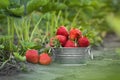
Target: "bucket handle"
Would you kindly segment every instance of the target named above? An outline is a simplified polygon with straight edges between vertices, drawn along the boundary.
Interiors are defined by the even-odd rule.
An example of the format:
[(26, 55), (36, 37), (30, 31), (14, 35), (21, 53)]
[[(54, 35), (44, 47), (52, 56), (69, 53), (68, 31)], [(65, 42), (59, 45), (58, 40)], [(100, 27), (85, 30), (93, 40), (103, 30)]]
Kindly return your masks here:
[(91, 52), (91, 48), (89, 46), (87, 49), (88, 55), (91, 57), (89, 58), (93, 60), (93, 54)]
[(55, 61), (55, 57), (56, 57), (54, 48), (51, 48), (52, 54), (52, 60)]

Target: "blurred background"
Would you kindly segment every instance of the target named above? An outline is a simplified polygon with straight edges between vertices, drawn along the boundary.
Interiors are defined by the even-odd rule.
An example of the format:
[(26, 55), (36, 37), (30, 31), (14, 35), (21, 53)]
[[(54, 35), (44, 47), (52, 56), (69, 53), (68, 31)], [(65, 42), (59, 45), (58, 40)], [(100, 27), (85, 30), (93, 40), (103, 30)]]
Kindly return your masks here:
[[(21, 31), (21, 35), (23, 36), (23, 41), (25, 39), (24, 37), (26, 33), (22, 30), (26, 29), (29, 30), (29, 31), (27, 35), (29, 36), (37, 23), (40, 19), (40, 21), (37, 27), (32, 35), (34, 35), (31, 40), (34, 39), (39, 41), (40, 37), (42, 34), (46, 34), (48, 31), (50, 35), (50, 36), (54, 35), (56, 28), (62, 25), (64, 25), (69, 29), (72, 27), (76, 27), (80, 29), (83, 33), (89, 37), (92, 46), (100, 46), (104, 44), (103, 41), (104, 39), (107, 35), (120, 36), (120, 26), (119, 28), (120, 20), (120, 0), (0, 0), (0, 35), (3, 36), (8, 35), (8, 33), (18, 34), (16, 33)], [(14, 28), (12, 32), (11, 33), (8, 29), (8, 23), (11, 30), (13, 26), (17, 25), (15, 31)], [(26, 26), (28, 27), (29, 24), (29, 29), (24, 27)], [(16, 32), (16, 29), (20, 30)], [(45, 33), (44, 33), (45, 30), (47, 32)], [(113, 38), (108, 38), (111, 39)]]
[[(82, 34), (88, 37), (90, 41), (92, 49), (99, 49), (100, 51), (99, 53), (97, 52), (93, 52), (97, 55), (96, 53), (103, 55), (102, 56), (102, 58), (99, 55), (98, 57), (94, 59), (97, 60), (97, 58), (102, 59), (107, 56), (110, 62), (115, 62), (115, 64), (108, 64), (108, 66), (106, 66), (106, 61), (101, 62), (95, 62), (98, 64), (97, 66), (102, 70), (95, 70), (97, 69), (94, 66), (95, 71), (94, 71), (89, 70), (84, 68), (85, 72), (88, 70), (88, 71), (93, 72), (92, 74), (95, 74), (91, 80), (95, 79), (97, 74), (98, 77), (98, 72), (96, 73), (96, 71), (100, 71), (103, 70), (101, 73), (103, 75), (107, 78), (114, 78), (118, 80), (118, 77), (109, 76), (107, 76), (107, 77), (103, 74), (104, 69), (106, 69), (105, 72), (110, 73), (107, 71), (111, 65), (113, 66), (113, 70), (110, 70), (113, 73), (115, 73), (114, 76), (119, 76), (119, 74), (115, 74), (119, 72), (119, 64), (118, 62), (118, 67), (116, 67), (120, 55), (120, 4), (120, 0), (0, 0), (0, 72), (3, 73), (9, 71), (11, 75), (12, 70), (17, 68), (21, 70), (25, 71), (25, 67), (22, 63), (20, 67), (19, 61), (20, 62), (22, 62), (26, 61), (25, 56), (25, 51), (29, 49), (35, 49), (39, 51), (39, 53), (44, 52), (42, 51), (46, 51), (50, 50), (46, 48), (46, 45), (49, 44), (50, 38), (55, 35), (55, 32), (58, 27), (63, 25), (67, 27), (68, 31), (72, 27), (79, 28), (82, 32)], [(39, 71), (38, 68), (42, 68), (38, 66), (36, 69), (38, 69), (35, 71)], [(91, 74), (90, 77), (88, 77), (84, 76), (86, 77), (84, 78), (91, 78)], [(115, 54), (118, 52), (119, 56)], [(106, 51), (103, 49), (107, 48), (107, 50)], [(110, 56), (106, 55), (107, 52)], [(99, 67), (99, 64), (97, 63), (101, 63)], [(14, 67), (14, 68), (11, 68), (11, 66)], [(115, 51), (112, 49), (113, 47)], [(76, 69), (74, 69), (75, 71), (76, 73)], [(100, 74), (100, 76), (98, 78), (102, 76)], [(36, 78), (34, 77), (32, 76), (32, 78)], [(115, 61), (111, 61), (114, 60), (115, 58)], [(50, 76), (52, 75), (47, 74)], [(51, 67), (50, 70), (52, 70)], [(115, 68), (116, 71), (114, 71)], [(67, 77), (69, 77), (68, 74)], [(102, 64), (102, 69), (101, 67)], [(53, 75), (53, 70), (52, 73)], [(78, 79), (76, 76), (75, 77)]]

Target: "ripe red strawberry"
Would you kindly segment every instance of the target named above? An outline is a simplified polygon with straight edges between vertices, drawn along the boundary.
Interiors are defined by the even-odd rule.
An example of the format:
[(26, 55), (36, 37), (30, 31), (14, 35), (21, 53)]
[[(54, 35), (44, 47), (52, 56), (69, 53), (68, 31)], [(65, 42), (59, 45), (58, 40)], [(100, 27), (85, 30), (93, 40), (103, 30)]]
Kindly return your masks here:
[(62, 35), (68, 37), (69, 33), (68, 35), (68, 31), (65, 26), (60, 26), (57, 30), (56, 35)]
[(43, 65), (47, 65), (51, 63), (52, 62), (52, 58), (46, 53), (41, 53), (39, 56), (39, 63)]
[(53, 46), (57, 44), (53, 43), (58, 40), (60, 42), (61, 46), (64, 46), (67, 40), (67, 38), (65, 36), (61, 35), (56, 35), (56, 36), (50, 39), (50, 46), (53, 47), (55, 47)]
[(67, 38), (66, 37), (61, 35), (57, 35), (56, 37), (59, 41), (62, 46), (64, 46), (67, 40)]
[(87, 37), (81, 37), (80, 39), (79, 37), (78, 43), (80, 47), (87, 47), (91, 44), (90, 43)]
[(82, 33), (79, 29), (75, 28), (72, 28), (69, 33), (69, 38), (73, 40), (78, 39), (76, 38), (81, 37)]
[(26, 57), (26, 59), (28, 62), (35, 63), (35, 64), (38, 63), (38, 57), (39, 59), (38, 51), (34, 49), (29, 49), (31, 50), (27, 50), (25, 55)]
[(64, 47), (76, 47), (76, 45), (75, 45), (74, 41), (68, 40), (65, 45)]

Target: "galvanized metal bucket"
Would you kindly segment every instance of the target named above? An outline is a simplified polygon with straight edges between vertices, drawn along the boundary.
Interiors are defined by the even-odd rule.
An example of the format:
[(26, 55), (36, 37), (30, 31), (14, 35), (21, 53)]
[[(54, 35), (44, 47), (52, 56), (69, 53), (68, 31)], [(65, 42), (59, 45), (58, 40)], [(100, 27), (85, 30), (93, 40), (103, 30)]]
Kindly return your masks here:
[(54, 56), (53, 57), (55, 62), (63, 64), (85, 64), (88, 57), (91, 56), (89, 57), (93, 59), (93, 54), (92, 56), (90, 47), (82, 47), (76, 48), (78, 47), (74, 48), (69, 48), (66, 47), (62, 48), (52, 48), (52, 52)]

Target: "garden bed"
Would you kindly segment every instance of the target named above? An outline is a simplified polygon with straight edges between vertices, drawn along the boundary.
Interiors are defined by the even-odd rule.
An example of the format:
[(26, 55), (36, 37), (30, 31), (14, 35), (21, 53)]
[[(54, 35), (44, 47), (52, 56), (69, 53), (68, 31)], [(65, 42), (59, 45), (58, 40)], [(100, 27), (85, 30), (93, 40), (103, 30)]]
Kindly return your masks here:
[(119, 7), (120, 1), (118, 0), (112, 1), (114, 0), (1, 0), (0, 3), (0, 80), (40, 80), (108, 80), (110, 79), (117, 80), (120, 78), (118, 74), (120, 73), (119, 64), (120, 66), (120, 36), (120, 29), (119, 25), (120, 21), (120, 14), (119, 16), (120, 11)]
[[(94, 54), (95, 56), (96, 52), (99, 53), (99, 55), (101, 54), (102, 55), (103, 50), (106, 49), (109, 51), (109, 50), (112, 51), (112, 49), (114, 53), (114, 50), (116, 47), (120, 47), (118, 46), (119, 43), (120, 45), (119, 41), (120, 41), (118, 37), (114, 34), (108, 34), (104, 40), (104, 44), (105, 42), (104, 47), (100, 48), (97, 50), (96, 50), (93, 48), (92, 49), (93, 52), (94, 50), (96, 51)], [(4, 68), (1, 70), (0, 71), (0, 75), (12, 75), (20, 72), (20, 65), (22, 64), (8, 64), (10, 63), (6, 64)], [(97, 56), (97, 58), (99, 58), (103, 59), (104, 58), (100, 56)], [(96, 56), (95, 58), (93, 59), (96, 59)], [(115, 47), (112, 46), (117, 46)], [(32, 66), (31, 64), (30, 66)], [(111, 45), (112, 44), (114, 45)], [(109, 45), (109, 46), (108, 47), (108, 45)], [(97, 52), (97, 51), (98, 51), (99, 52)], [(105, 53), (106, 53), (106, 52), (105, 51)], [(24, 65), (25, 65), (25, 64), (24, 63)], [(117, 44), (117, 45), (116, 45), (116, 44)]]
[[(12, 80), (34, 80), (32, 79), (39, 80), (74, 80), (72, 79), (77, 80), (81, 80), (79, 79), (86, 80), (111, 80), (109, 79), (119, 80), (120, 78), (119, 74), (120, 72), (119, 65), (120, 67), (120, 60), (115, 60), (117, 59), (112, 60), (112, 56), (111, 58), (105, 58), (105, 57), (104, 55), (104, 59), (100, 60), (102, 59), (91, 60), (93, 61), (88, 61), (87, 65), (77, 66), (64, 66), (60, 64), (52, 63), (51, 65), (47, 66), (37, 65), (36, 63), (36, 65), (28, 63), (27, 65), (30, 66), (27, 68), (31, 69), (30, 71), (21, 73), (20, 74), (16, 74), (11, 76), (1, 76), (0, 80), (9, 80), (7, 79)], [(111, 52), (105, 51), (108, 52), (108, 53), (105, 54), (112, 54), (112, 52), (110, 53)], [(96, 52), (95, 54), (97, 54)], [(102, 54), (101, 56), (103, 56)], [(87, 78), (86, 76), (87, 74)]]

